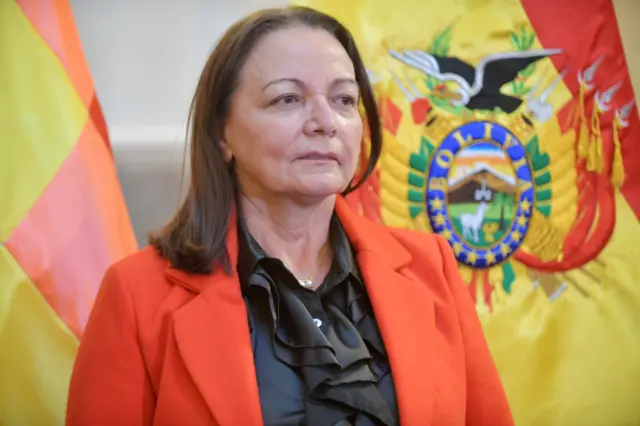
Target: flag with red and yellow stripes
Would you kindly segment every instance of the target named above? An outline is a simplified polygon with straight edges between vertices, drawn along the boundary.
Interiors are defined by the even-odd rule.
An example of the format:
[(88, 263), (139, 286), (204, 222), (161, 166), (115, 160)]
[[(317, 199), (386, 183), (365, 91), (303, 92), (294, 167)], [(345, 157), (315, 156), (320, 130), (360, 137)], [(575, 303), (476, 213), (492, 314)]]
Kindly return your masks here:
[(118, 181), (105, 125), (76, 31), (70, 7), (66, 0), (0, 0), (0, 392), (0, 425), (26, 424), (41, 425), (63, 424), (68, 382), (77, 346), (103, 274), (109, 264), (134, 251), (137, 247)]
[(640, 242), (640, 124), (612, 0), (465, 0), (449, 1), (427, 0), (295, 0), (335, 16), (351, 29), (363, 54), (384, 123), (385, 146), (376, 174), (350, 200), (361, 213), (392, 226), (439, 233), (449, 241), (476, 305), (511, 404), (517, 426), (591, 426), (640, 424)]

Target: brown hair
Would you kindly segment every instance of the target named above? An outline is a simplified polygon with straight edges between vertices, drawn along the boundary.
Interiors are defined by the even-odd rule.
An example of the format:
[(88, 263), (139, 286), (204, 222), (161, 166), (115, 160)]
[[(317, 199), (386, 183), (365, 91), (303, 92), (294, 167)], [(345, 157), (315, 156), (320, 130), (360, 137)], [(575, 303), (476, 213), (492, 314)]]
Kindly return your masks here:
[(368, 80), (366, 71), (352, 35), (342, 24), (332, 17), (307, 7), (292, 6), (262, 10), (254, 13), (233, 24), (222, 37), (210, 56), (201, 74), (191, 105), (189, 115), (191, 177), (187, 195), (177, 213), (161, 231), (150, 237), (149, 241), (173, 267), (193, 273), (210, 273), (214, 267), (223, 267), (228, 274), (231, 268), (226, 246), (226, 238), (233, 208), (236, 181), (232, 168), (226, 163), (219, 143), (228, 116), (231, 99), (238, 83), (240, 73), (248, 56), (257, 43), (267, 34), (286, 27), (299, 26), (322, 29), (333, 35), (343, 46), (353, 63), (368, 127), (370, 143), (370, 151), (367, 166), (359, 173), (357, 182), (352, 182), (342, 195), (352, 191), (364, 182), (374, 169), (382, 148), (382, 137), (379, 118), (373, 93)]

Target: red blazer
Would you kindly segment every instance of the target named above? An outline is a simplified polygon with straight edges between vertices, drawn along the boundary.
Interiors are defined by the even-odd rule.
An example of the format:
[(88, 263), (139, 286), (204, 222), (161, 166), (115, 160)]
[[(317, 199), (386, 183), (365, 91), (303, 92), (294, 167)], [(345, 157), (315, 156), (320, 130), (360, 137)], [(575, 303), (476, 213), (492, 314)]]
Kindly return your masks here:
[[(70, 384), (66, 424), (70, 426), (135, 426), (139, 425), (174, 426), (244, 426), (263, 425), (246, 311), (237, 275), (225, 275), (222, 271), (196, 276), (174, 269), (150, 247), (111, 266), (106, 274), (79, 348)], [(469, 294), (456, 268), (456, 261), (446, 241), (439, 236), (388, 228), (369, 221), (353, 212), (343, 199), (338, 199), (336, 211), (355, 250), (358, 262), (386, 348), (393, 374), (402, 426), (455, 425), (509, 426), (513, 424), (509, 406)], [(237, 257), (237, 232), (233, 223), (227, 236), (227, 246), (234, 264)]]

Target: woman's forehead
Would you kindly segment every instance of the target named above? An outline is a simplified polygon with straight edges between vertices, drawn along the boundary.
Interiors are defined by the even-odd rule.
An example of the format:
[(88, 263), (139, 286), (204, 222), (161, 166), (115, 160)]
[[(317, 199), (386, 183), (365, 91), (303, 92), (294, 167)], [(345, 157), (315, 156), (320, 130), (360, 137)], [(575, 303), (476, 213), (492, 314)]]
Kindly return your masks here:
[(267, 35), (254, 47), (245, 64), (244, 74), (265, 82), (279, 78), (312, 78), (312, 76), (331, 79), (338, 78), (353, 78), (355, 74), (352, 61), (338, 40), (326, 31), (319, 29), (293, 27), (276, 31)]

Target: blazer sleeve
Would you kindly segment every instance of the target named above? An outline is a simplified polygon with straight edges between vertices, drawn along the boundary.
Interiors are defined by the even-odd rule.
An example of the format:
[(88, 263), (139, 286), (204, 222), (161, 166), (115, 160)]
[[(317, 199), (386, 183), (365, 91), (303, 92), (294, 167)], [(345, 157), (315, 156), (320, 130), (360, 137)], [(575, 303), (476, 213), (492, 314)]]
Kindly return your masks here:
[(153, 389), (146, 371), (138, 339), (136, 320), (131, 296), (125, 281), (116, 268), (112, 266), (106, 273), (102, 283), (79, 347), (72, 374), (68, 396), (66, 426), (85, 426), (118, 425), (139, 426), (152, 425), (155, 401)]
[(440, 249), (443, 257), (445, 277), (451, 288), (452, 295), (457, 308), (463, 339), (466, 365), (467, 407), (466, 426), (513, 426), (512, 416), (503, 386), (489, 349), (486, 339), (473, 302), (459, 272), (456, 259), (448, 243), (442, 237), (437, 236)]

